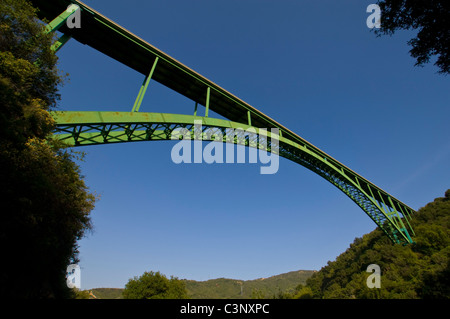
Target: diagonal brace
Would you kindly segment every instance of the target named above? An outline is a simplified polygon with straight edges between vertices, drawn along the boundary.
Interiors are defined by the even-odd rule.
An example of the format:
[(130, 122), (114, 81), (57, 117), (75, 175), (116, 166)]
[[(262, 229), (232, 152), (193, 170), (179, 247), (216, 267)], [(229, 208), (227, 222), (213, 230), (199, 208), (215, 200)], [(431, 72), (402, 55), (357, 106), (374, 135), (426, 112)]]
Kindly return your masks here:
[(141, 87), (131, 112), (138, 112), (142, 103), (144, 95), (145, 95), (147, 89), (156, 67), (159, 57), (156, 57), (150, 72), (148, 76), (145, 79)]

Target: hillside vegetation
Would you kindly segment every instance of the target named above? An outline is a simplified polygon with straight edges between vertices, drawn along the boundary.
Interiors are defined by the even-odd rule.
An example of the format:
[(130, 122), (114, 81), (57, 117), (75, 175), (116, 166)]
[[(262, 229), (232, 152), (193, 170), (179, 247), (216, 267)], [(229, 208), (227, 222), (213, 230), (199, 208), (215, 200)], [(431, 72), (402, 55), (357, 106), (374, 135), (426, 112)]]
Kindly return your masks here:
[[(186, 286), (188, 293), (188, 298), (193, 299), (237, 299), (260, 298), (272, 298), (278, 296), (282, 291), (287, 292), (294, 291), (299, 284), (305, 284), (307, 279), (311, 277), (314, 271), (306, 270), (294, 271), (270, 277), (244, 281), (240, 280), (222, 278), (203, 281), (186, 280)], [(122, 293), (124, 289), (110, 288), (98, 288), (92, 290), (92, 294), (98, 299), (123, 299)]]
[[(450, 299), (450, 190), (447, 190), (444, 197), (437, 198), (420, 209), (410, 222), (415, 232), (414, 240), (416, 244), (404, 246), (392, 243), (386, 235), (378, 228), (360, 238), (356, 238), (347, 250), (325, 266), (319, 271), (295, 271), (271, 277), (245, 281), (221, 278), (200, 282), (186, 279), (186, 286), (189, 298), (196, 299), (202, 298), (209, 299), (269, 298), (300, 299), (310, 298), (319, 299), (444, 299)], [(381, 269), (380, 288), (369, 288), (366, 283), (371, 273), (366, 272), (370, 264), (377, 264)], [(121, 298), (122, 289), (94, 289), (92, 294), (101, 299)]]
[[(347, 250), (307, 280), (306, 297), (321, 298), (339, 298), (343, 299), (352, 298), (387, 298), (391, 299), (420, 298), (450, 298), (450, 270), (449, 266), (450, 248), (450, 190), (446, 190), (445, 197), (437, 198), (432, 202), (421, 208), (413, 217), (411, 224), (415, 232), (415, 244), (406, 246), (392, 244), (386, 236), (378, 229), (355, 240)], [(366, 282), (369, 275), (366, 270), (369, 264), (376, 264), (380, 266), (381, 272), (381, 288), (368, 288)], [(296, 297), (302, 297), (301, 293)]]
[(261, 298), (273, 298), (283, 291), (293, 291), (298, 285), (305, 284), (307, 279), (311, 277), (314, 271), (306, 270), (294, 271), (270, 277), (244, 281), (240, 280), (220, 278), (201, 282), (197, 281), (188, 280), (186, 286), (189, 293), (189, 297), (193, 299), (201, 299), (205, 298), (216, 299), (238, 299)]

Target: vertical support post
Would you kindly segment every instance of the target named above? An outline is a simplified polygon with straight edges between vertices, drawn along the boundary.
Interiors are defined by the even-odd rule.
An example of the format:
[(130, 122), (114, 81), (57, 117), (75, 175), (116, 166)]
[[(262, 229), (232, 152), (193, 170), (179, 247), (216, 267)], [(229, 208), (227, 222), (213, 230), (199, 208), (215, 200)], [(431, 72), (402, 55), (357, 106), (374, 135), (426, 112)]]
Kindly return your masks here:
[(55, 52), (57, 52), (67, 41), (71, 39), (71, 36), (67, 34), (63, 34), (51, 47), (51, 51), (52, 50)]
[[(384, 204), (384, 206), (380, 205), (381, 206), (384, 211), (386, 206), (387, 209), (387, 207), (386, 203), (385, 203), (383, 198), (380, 192), (380, 191), (377, 190), (378, 193), (380, 197), (382, 204)], [(390, 212), (386, 212), (384, 213), (388, 213)]]
[(410, 213), (408, 213), (408, 209), (405, 207), (406, 216), (400, 204), (399, 206), (400, 208), (402, 213), (405, 217), (405, 219), (407, 222), (409, 226), (413, 236), (415, 236), (415, 234), (414, 229), (413, 229), (408, 221), (408, 219), (407, 217), (409, 217), (410, 221), (412, 218), (410, 215)]
[[(366, 185), (369, 190), (370, 194), (372, 197), (373, 201), (377, 201), (375, 202), (380, 203), (375, 197), (369, 184), (367, 182)], [(378, 218), (377, 221), (379, 222)]]
[(249, 111), (247, 111), (248, 119), (248, 125), (251, 126), (252, 126), (251, 121), (251, 112)]
[(361, 188), (361, 185), (360, 184), (357, 176), (355, 176), (355, 179), (359, 187)]
[(195, 102), (194, 116), (197, 116), (198, 102)]
[(403, 216), (405, 216), (406, 220), (408, 217), (411, 221), (412, 218), (409, 214), (406, 208), (405, 209), (405, 210), (402, 209), (402, 205), (400, 204), (399, 203), (400, 210)]
[(156, 67), (159, 57), (156, 57), (150, 72), (149, 74), (145, 79), (142, 85), (140, 90), (133, 107), (131, 112), (138, 112), (142, 103), (143, 99), (151, 79)]
[(376, 200), (374, 195), (369, 184), (366, 184), (368, 188), (373, 199)]
[(205, 113), (205, 117), (208, 117), (209, 110), (210, 98), (210, 88), (208, 85), (207, 90), (205, 107), (206, 107)]
[[(381, 200), (380, 205), (380, 207), (386, 216), (390, 219), (391, 223), (395, 225), (396, 226), (398, 226), (394, 218), (390, 212), (388, 207), (385, 202), (379, 190), (377, 190), (377, 192)], [(394, 233), (393, 235), (398, 242), (398, 240), (396, 234)], [(395, 211), (395, 208), (394, 209)]]
[[(409, 235), (407, 230), (404, 224), (402, 219), (399, 215), (399, 214), (392, 201), (390, 196), (388, 196), (389, 201), (393, 208), (396, 214), (396, 215), (398, 218), (403, 229), (405, 229), (406, 235), (407, 233), (408, 239), (412, 240), (411, 239), (410, 237), (409, 239)], [(409, 223), (406, 218), (405, 216), (405, 219), (411, 229), (411, 227)]]

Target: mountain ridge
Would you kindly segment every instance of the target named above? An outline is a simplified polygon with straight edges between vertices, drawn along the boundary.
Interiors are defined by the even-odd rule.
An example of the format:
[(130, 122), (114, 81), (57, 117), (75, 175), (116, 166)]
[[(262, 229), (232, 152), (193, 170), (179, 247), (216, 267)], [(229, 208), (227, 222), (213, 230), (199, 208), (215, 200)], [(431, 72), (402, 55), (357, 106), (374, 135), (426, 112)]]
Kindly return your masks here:
[[(188, 291), (188, 295), (190, 299), (238, 299), (261, 298), (271, 298), (282, 292), (292, 290), (300, 284), (305, 285), (307, 279), (311, 277), (317, 270), (296, 270), (268, 277), (264, 277), (248, 280), (225, 278), (207, 279), (209, 280), (199, 281), (187, 279), (183, 279), (186, 283), (186, 287)], [(122, 299), (122, 293), (125, 288), (94, 288), (88, 290), (90, 294), (90, 299)]]

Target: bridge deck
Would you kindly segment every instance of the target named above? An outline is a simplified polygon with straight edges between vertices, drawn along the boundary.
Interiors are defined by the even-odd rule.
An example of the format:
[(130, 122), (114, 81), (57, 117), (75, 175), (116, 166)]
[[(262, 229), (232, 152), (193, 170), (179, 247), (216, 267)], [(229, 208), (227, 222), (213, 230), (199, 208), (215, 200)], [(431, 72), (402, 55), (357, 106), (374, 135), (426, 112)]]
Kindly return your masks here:
[[(139, 72), (147, 76), (151, 69), (156, 58), (158, 58), (158, 64), (152, 75), (152, 79), (194, 101), (205, 107), (207, 96), (207, 89), (210, 88), (209, 109), (233, 122), (248, 123), (248, 111), (251, 115), (251, 126), (269, 129), (275, 127), (279, 128), (282, 136), (291, 140), (310, 150), (320, 157), (331, 163), (360, 186), (363, 191), (371, 195), (379, 202), (386, 203), (398, 212), (402, 211), (402, 207), (411, 213), (415, 211), (335, 159), (271, 118), (183, 64), (104, 16), (80, 1), (74, 0), (33, 0), (31, 1), (39, 10), (40, 18), (44, 18), (50, 21), (65, 11), (72, 2), (79, 5), (82, 10), (81, 21), (82, 25), (80, 29), (74, 28), (70, 29), (64, 25), (58, 30), (69, 35), (76, 40), (93, 48)], [(388, 204), (393, 200), (393, 205)]]

